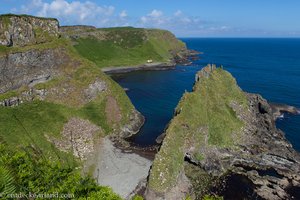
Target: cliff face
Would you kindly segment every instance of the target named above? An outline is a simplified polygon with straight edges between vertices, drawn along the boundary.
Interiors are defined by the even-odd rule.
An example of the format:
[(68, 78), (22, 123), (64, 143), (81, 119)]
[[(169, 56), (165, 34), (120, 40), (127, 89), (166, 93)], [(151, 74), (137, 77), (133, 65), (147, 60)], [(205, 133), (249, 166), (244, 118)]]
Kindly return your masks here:
[[(47, 155), (56, 157), (56, 151), (53, 151), (53, 145), (62, 152), (72, 153), (75, 157), (84, 160), (93, 152), (95, 143), (103, 136), (112, 135), (118, 139), (127, 137), (136, 133), (144, 122), (144, 118), (133, 106), (122, 88), (100, 70), (95, 64), (80, 56), (74, 48), (72, 42), (69, 38), (59, 38), (58, 21), (54, 19), (47, 19), (28, 16), (2, 15), (0, 19), (0, 37), (2, 45), (0, 51), (0, 138), (10, 146), (17, 146), (21, 144), (28, 147), (34, 143)], [(20, 129), (21, 125), (25, 128), (30, 136), (24, 134), (24, 130)]]
[(22, 86), (33, 85), (39, 82), (43, 82), (51, 79), (55, 76), (59, 75), (63, 68), (71, 62), (70, 58), (63, 47), (51, 47), (47, 48), (48, 43), (58, 39), (59, 35), (58, 29), (59, 25), (58, 21), (55, 19), (41, 18), (23, 15), (15, 15), (9, 14), (7, 15), (0, 15), (0, 45), (7, 46), (7, 47), (0, 51), (0, 70), (1, 74), (0, 83), (0, 94), (12, 90), (20, 88)]
[(46, 42), (58, 37), (59, 35), (58, 29), (59, 25), (58, 21), (55, 19), (49, 19), (41, 18), (30, 16), (25, 16), (13, 15), (7, 14), (9, 15), (0, 15), (0, 45), (9, 46), (25, 46), (30, 44), (34, 44)]
[(275, 127), (272, 109), (266, 100), (255, 94), (249, 94), (242, 92), (231, 75), (222, 69), (214, 66), (207, 66), (197, 73), (193, 92), (184, 94), (176, 109), (176, 115), (169, 125), (161, 148), (155, 159), (150, 173), (148, 187), (146, 193), (147, 199), (181, 199), (189, 195), (194, 199), (201, 199), (206, 194), (217, 194), (227, 199), (288, 199), (295, 198), (296, 193), (300, 188), (300, 156), (285, 138), (283, 133)]
[[(25, 52), (20, 52), (8, 54), (4, 56), (0, 57), (0, 71), (1, 75), (0, 82), (0, 94), (12, 90), (20, 88), (22, 86), (33, 85), (38, 83), (45, 82), (60, 74), (65, 69), (63, 68), (72, 63), (70, 58), (65, 49), (61, 48), (55, 49), (48, 49), (42, 50), (32, 49)], [(73, 63), (74, 67), (76, 67), (76, 63)]]

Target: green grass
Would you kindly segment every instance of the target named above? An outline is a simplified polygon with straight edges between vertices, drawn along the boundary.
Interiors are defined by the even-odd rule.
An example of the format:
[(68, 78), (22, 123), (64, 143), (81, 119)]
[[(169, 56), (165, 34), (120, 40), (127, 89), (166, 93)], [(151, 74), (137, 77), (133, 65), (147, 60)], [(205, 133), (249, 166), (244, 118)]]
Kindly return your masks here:
[(7, 14), (1, 14), (0, 16), (0, 20), (1, 18), (10, 17), (30, 17), (39, 19), (50, 20), (54, 20), (59, 21), (55, 18), (51, 18), (41, 17), (31, 15), (23, 14), (18, 15), (16, 14), (9, 13)]
[(0, 101), (13, 97), (14, 97), (18, 94), (17, 91), (11, 91), (1, 94), (0, 95)]
[(5, 47), (0, 45), (0, 57), (9, 54), (20, 52), (25, 52), (31, 50), (41, 50), (59, 48), (69, 48), (69, 50), (74, 51), (72, 50), (71, 50), (70, 41), (64, 38), (54, 38), (49, 42), (48, 42), (37, 44), (28, 45), (23, 47)]
[(57, 37), (55, 36), (50, 35), (48, 31), (46, 30), (41, 29), (43, 28), (37, 27), (35, 28), (33, 29), (35, 30), (33, 30), (35, 34), (36, 43), (43, 43), (49, 41), (51, 41), (57, 39)]
[(107, 32), (106, 38), (106, 42), (107, 41), (113, 42), (113, 44), (121, 47), (126, 49), (135, 47), (143, 45), (143, 44), (145, 41), (146, 36), (145, 31), (145, 29), (129, 27), (118, 27), (114, 28), (110, 28), (98, 29), (98, 30)]
[[(72, 158), (71, 154), (66, 154), (57, 150), (51, 143), (46, 140), (45, 134), (54, 137), (59, 137), (64, 124), (72, 117), (77, 117), (86, 119), (99, 126), (104, 130), (105, 134), (109, 134), (113, 132), (112, 128), (117, 129), (128, 123), (130, 115), (134, 107), (122, 88), (109, 77), (102, 73), (98, 67), (115, 66), (123, 66), (143, 64), (149, 59), (155, 61), (167, 61), (170, 57), (169, 50), (177, 46), (181, 48), (181, 44), (175, 37), (171, 39), (168, 37), (173, 37), (169, 32), (157, 30), (149, 30), (128, 27), (124, 28), (100, 29), (96, 31), (103, 31), (108, 33), (106, 40), (101, 40), (93, 38), (81, 38), (76, 41), (77, 45), (73, 46), (70, 40), (66, 38), (62, 38), (54, 39), (50, 42), (22, 47), (0, 47), (0, 56), (4, 56), (11, 53), (24, 52), (30, 50), (63, 49), (72, 61), (79, 64), (75, 68), (71, 62), (70, 66), (65, 66), (61, 74), (48, 82), (35, 85), (35, 89), (57, 89), (57, 91), (61, 91), (63, 85), (74, 89), (66, 97), (56, 96), (56, 93), (48, 95), (45, 101), (36, 101), (9, 108), (0, 107), (0, 136), (10, 147), (19, 149), (28, 145), (35, 145), (51, 157), (65, 157)], [(90, 103), (84, 104), (82, 92), (88, 85), (94, 82), (98, 78), (106, 82), (107, 86), (107, 90)], [(108, 96), (115, 98), (121, 113), (122, 117), (120, 122), (116, 124), (108, 124), (105, 111)], [(17, 89), (0, 95), (0, 99), (4, 99), (20, 95), (23, 89)], [(44, 36), (40, 30), (36, 30), (38, 35)]]
[(93, 123), (99, 126), (103, 129), (104, 129), (105, 133), (110, 133), (108, 132), (112, 131), (110, 126), (109, 125), (106, 120), (105, 111), (106, 102), (103, 96), (102, 96), (98, 98), (98, 101), (94, 101), (90, 103), (89, 103), (80, 109), (80, 113), (82, 117), (88, 119)]
[[(46, 139), (45, 135), (52, 137), (60, 138), (61, 137), (60, 133), (62, 132), (64, 124), (72, 117), (77, 117), (82, 119), (86, 119), (95, 124), (101, 127), (105, 134), (109, 134), (112, 133), (112, 128), (111, 124), (108, 124), (106, 117), (105, 108), (107, 101), (105, 96), (111, 93), (101, 95), (93, 101), (79, 108), (43, 101), (37, 101), (22, 104), (16, 107), (0, 107), (0, 138), (13, 149), (21, 149), (26, 146), (32, 145), (42, 150), (45, 155), (55, 158), (65, 158), (68, 160), (73, 159), (71, 155), (59, 151)], [(122, 120), (118, 125), (119, 128), (129, 122), (129, 114), (134, 107), (132, 105), (130, 101), (118, 88), (114, 88), (114, 91), (119, 91), (118, 95), (115, 96), (122, 114)]]
[(5, 46), (0, 45), (0, 55), (3, 54), (5, 54), (9, 52), (10, 48)]
[(92, 37), (84, 38), (80, 38), (76, 40), (77, 44), (74, 46), (80, 55), (97, 64), (98, 67), (123, 66), (131, 66), (145, 64), (150, 58), (155, 62), (168, 62), (172, 57), (170, 51), (178, 51), (183, 48), (185, 48), (185, 44), (174, 37), (170, 32), (162, 30), (153, 30), (128, 27), (121, 28), (119, 27), (115, 28), (96, 29), (98, 31), (103, 31), (106, 35), (105, 39), (100, 40)]
[(247, 105), (247, 100), (245, 95), (237, 85), (235, 79), (227, 72), (219, 68), (212, 72), (209, 78), (202, 78), (194, 87), (194, 92), (184, 94), (176, 109), (177, 115), (173, 118), (166, 132), (166, 136), (159, 152), (154, 160), (149, 180), (149, 186), (159, 192), (163, 192), (173, 187), (176, 182), (178, 174), (183, 168), (183, 160), (184, 154), (191, 146), (195, 147), (194, 158), (201, 160), (206, 157), (198, 152), (199, 146), (213, 146), (230, 148), (234, 148), (234, 144), (238, 142), (240, 131), (244, 123), (240, 121), (230, 106), (230, 103), (235, 102), (245, 108)]
[(74, 114), (74, 110), (68, 108), (64, 106), (45, 102), (38, 101), (28, 104), (24, 104), (17, 107), (0, 107), (0, 136), (3, 141), (13, 150), (20, 150), (24, 147), (29, 146), (33, 146), (38, 149), (39, 149), (46, 155), (53, 159), (57, 159), (61, 157), (69, 162), (73, 160), (72, 155), (58, 151), (51, 143), (46, 140), (45, 134), (55, 137), (59, 137), (59, 134), (62, 129), (64, 123), (66, 123), (69, 117)]
[(115, 44), (111, 41), (101, 41), (90, 38), (85, 39), (81, 39), (77, 40), (78, 44), (74, 46), (80, 55), (97, 64), (98, 67), (121, 66), (126, 66), (144, 64), (149, 58), (157, 62), (164, 61), (164, 60), (154, 49), (152, 45), (148, 42), (140, 46), (136, 46), (132, 48), (124, 48), (120, 46)]
[(8, 27), (11, 23), (10, 16), (8, 15), (0, 15), (0, 23), (3, 24), (5, 29), (9, 28)]
[(13, 148), (21, 148), (25, 146), (33, 145), (39, 148), (47, 155), (53, 155), (54, 148), (52, 144), (46, 140), (45, 135), (52, 137), (60, 138), (60, 134), (65, 123), (72, 117), (78, 117), (83, 119), (87, 119), (93, 123), (99, 126), (107, 133), (111, 130), (106, 121), (106, 117), (104, 111), (106, 100), (99, 100), (98, 101), (92, 102), (79, 109), (58, 104), (51, 103), (43, 101), (35, 101), (31, 103), (26, 103), (16, 107), (0, 107), (0, 138)]

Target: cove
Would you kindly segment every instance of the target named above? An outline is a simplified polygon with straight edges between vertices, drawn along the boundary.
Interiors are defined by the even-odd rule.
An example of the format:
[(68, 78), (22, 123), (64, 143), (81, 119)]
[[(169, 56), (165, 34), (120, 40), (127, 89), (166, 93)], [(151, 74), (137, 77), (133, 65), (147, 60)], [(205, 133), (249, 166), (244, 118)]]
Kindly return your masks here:
[(127, 89), (127, 94), (136, 108), (145, 116), (146, 120), (144, 125), (139, 132), (139, 133), (134, 136), (131, 141), (143, 147), (156, 144), (155, 139), (161, 134), (162, 134), (166, 126), (173, 117), (174, 110), (178, 103), (182, 95), (186, 91), (191, 91), (194, 83), (194, 77), (196, 72), (201, 69), (201, 66), (196, 65), (194, 66), (178, 66), (174, 69), (159, 71), (138, 71), (121, 74), (113, 75), (112, 78), (123, 87)]
[[(245, 91), (253, 93), (259, 93), (270, 102), (283, 103), (300, 108), (300, 39), (288, 39), (244, 38), (232, 39), (216, 38), (184, 38), (183, 40), (187, 45), (189, 49), (193, 49), (204, 53), (200, 60), (194, 61), (193, 66), (176, 66), (176, 70), (156, 71), (139, 71), (116, 75), (111, 77), (123, 87), (128, 89), (127, 94), (135, 106), (146, 118), (146, 122), (139, 133), (133, 138), (133, 142), (139, 145), (144, 146), (155, 144), (155, 139), (161, 134), (166, 126), (172, 118), (174, 110), (184, 91), (191, 91), (194, 81), (195, 73), (208, 63), (214, 63), (218, 65), (223, 65), (236, 79), (239, 86)], [(278, 128), (285, 132), (287, 138), (292, 144), (297, 151), (300, 151), (300, 115), (285, 115), (285, 118), (277, 120), (276, 124)]]

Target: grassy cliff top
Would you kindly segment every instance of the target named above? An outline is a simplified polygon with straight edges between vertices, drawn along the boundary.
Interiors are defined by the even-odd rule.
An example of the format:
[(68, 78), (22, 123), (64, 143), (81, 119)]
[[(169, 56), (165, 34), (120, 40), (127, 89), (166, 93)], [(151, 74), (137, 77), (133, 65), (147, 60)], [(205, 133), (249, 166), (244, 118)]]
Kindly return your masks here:
[(0, 20), (1, 18), (10, 17), (25, 17), (25, 18), (27, 17), (39, 19), (44, 20), (52, 20), (59, 21), (55, 18), (43, 17), (34, 16), (25, 14), (15, 14), (9, 13), (7, 14), (0, 14)]
[(239, 140), (243, 123), (238, 117), (232, 107), (233, 104), (238, 105), (244, 110), (247, 106), (247, 99), (245, 95), (236, 83), (235, 79), (226, 71), (221, 68), (216, 68), (213, 66), (207, 66), (197, 74), (193, 92), (184, 94), (179, 103), (176, 109), (176, 116), (173, 118), (166, 131), (166, 136), (159, 152), (156, 156), (150, 174), (149, 183), (149, 187), (155, 191), (160, 192), (164, 192), (173, 187), (177, 179), (180, 172), (183, 168), (184, 157), (185, 153), (190, 153), (200, 160), (206, 156), (199, 153), (199, 147), (210, 146), (231, 148), (235, 148), (235, 144)]
[(98, 67), (125, 66), (132, 66), (144, 64), (149, 60), (153, 60), (153, 62), (170, 62), (175, 54), (186, 49), (186, 45), (175, 37), (171, 32), (164, 30), (127, 27), (117, 27), (113, 28), (100, 28), (95, 30), (89, 29), (85, 32), (83, 27), (82, 33), (78, 29), (75, 31), (70, 28), (70, 31), (65, 31), (68, 35), (72, 37), (75, 42), (75, 47), (79, 54), (84, 57), (97, 64)]

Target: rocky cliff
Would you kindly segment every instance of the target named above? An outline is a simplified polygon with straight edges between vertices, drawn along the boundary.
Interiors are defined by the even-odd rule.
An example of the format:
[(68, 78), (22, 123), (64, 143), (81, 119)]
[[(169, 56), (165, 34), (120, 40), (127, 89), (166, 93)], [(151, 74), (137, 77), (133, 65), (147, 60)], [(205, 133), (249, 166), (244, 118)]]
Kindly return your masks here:
[[(58, 27), (58, 21), (54, 19), (39, 18), (30, 16), (2, 15), (0, 19), (0, 43), (0, 139), (11, 146), (20, 145), (29, 146), (34, 144), (46, 154), (50, 156), (56, 157), (55, 147), (63, 152), (70, 153), (83, 161), (94, 151), (94, 146), (99, 139), (107, 135), (113, 135), (116, 139), (124, 138), (136, 133), (144, 122), (144, 118), (133, 106), (122, 88), (109, 77), (102, 73), (95, 64), (80, 56), (74, 47), (72, 41), (68, 38), (61, 38)], [(27, 133), (23, 133), (25, 128)]]
[(58, 29), (59, 25), (58, 21), (55, 19), (42, 18), (24, 15), (15, 15), (9, 14), (7, 15), (0, 15), (0, 46), (5, 46), (0, 49), (0, 70), (1, 74), (0, 83), (0, 94), (12, 90), (17, 89), (23, 86), (33, 85), (37, 83), (47, 81), (60, 74), (67, 65), (71, 64), (77, 67), (76, 63), (72, 63), (71, 59), (63, 45), (52, 45), (58, 39), (59, 35)]
[(40, 18), (32, 16), (7, 14), (8, 15), (0, 15), (0, 45), (9, 46), (23, 46), (52, 41), (53, 38), (58, 38), (59, 34), (58, 30), (59, 24), (58, 20), (49, 18)]
[(259, 95), (244, 93), (237, 85), (233, 77), (227, 72), (221, 68), (209, 65), (197, 73), (193, 92), (184, 94), (176, 109), (176, 115), (169, 125), (162, 145), (155, 159), (151, 169), (146, 194), (146, 199), (182, 199), (189, 196), (193, 199), (202, 199), (206, 194), (222, 196), (226, 199), (288, 199), (299, 198), (300, 184), (300, 156), (286, 139), (283, 132), (277, 129), (275, 125), (272, 109), (266, 100)]
[[(0, 71), (1, 75), (0, 82), (0, 94), (12, 90), (20, 88), (21, 86), (25, 86), (29, 85), (32, 86), (38, 83), (45, 82), (60, 74), (64, 69), (67, 65), (72, 64), (72, 60), (63, 48), (57, 48), (53, 49), (47, 49), (41, 50), (33, 49), (23, 52), (18, 52), (5, 55), (0, 57)], [(74, 69), (77, 64), (73, 63)]]

